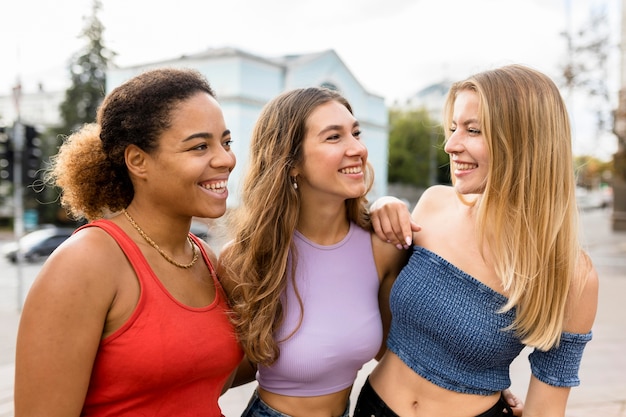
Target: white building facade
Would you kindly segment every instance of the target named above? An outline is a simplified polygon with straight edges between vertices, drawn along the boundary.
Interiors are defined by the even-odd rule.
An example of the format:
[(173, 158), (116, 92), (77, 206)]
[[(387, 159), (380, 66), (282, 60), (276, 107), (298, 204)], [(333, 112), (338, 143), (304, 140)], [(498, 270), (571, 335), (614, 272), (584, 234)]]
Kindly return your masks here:
[(148, 69), (164, 67), (194, 68), (207, 78), (215, 92), (223, 111), (227, 126), (231, 130), (234, 141), (232, 148), (238, 162), (229, 182), (230, 191), (229, 206), (237, 206), (239, 199), (240, 181), (247, 167), (249, 143), (253, 127), (263, 106), (271, 99), (283, 92), (291, 89), (315, 86), (326, 86), (337, 90), (349, 100), (364, 132), (362, 138), (369, 151), (369, 159), (375, 170), (375, 184), (368, 197), (370, 201), (387, 194), (388, 138), (388, 118), (384, 98), (367, 92), (332, 49), (316, 53), (270, 58), (260, 57), (234, 48), (220, 48), (171, 60), (124, 68), (110, 69), (107, 73), (107, 93), (128, 79)]

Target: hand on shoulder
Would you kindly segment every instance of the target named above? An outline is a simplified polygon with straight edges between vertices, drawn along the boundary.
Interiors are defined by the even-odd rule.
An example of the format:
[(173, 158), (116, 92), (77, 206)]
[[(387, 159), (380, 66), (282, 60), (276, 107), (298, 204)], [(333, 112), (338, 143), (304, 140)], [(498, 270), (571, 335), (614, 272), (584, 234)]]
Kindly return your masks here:
[(385, 196), (376, 200), (370, 207), (370, 214), (373, 228), (377, 237), (388, 244), (392, 244), (399, 250), (409, 248), (413, 240), (413, 232), (418, 232), (422, 228), (417, 224), (412, 222), (408, 206), (405, 202), (397, 198), (390, 196)]

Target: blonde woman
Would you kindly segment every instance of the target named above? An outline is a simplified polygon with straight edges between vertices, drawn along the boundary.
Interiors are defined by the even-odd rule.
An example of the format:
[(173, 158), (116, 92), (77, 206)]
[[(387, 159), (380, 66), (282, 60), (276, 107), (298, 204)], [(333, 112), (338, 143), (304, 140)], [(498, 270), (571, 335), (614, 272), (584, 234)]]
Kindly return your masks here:
[[(584, 347), (590, 339), (597, 306), (598, 278), (588, 256), (581, 249), (577, 233), (578, 223), (568, 112), (556, 86), (546, 75), (524, 66), (512, 65), (474, 75), (452, 86), (444, 109), (445, 150), (450, 156), (452, 186), (434, 186), (424, 193), (411, 215), (423, 229), (413, 236), (415, 245), (410, 259), (392, 287), (390, 299), (392, 322), (387, 342), (388, 351), (370, 375), (356, 406), (355, 417), (386, 416), (469, 417), (511, 415), (499, 393), (510, 385), (509, 366), (525, 345), (534, 348), (529, 357), (532, 373), (524, 408), (524, 417), (564, 416), (570, 388), (579, 384), (578, 371)], [(411, 234), (406, 220), (403, 225), (395, 222), (398, 203), (383, 200), (373, 212), (381, 234), (391, 241)]]

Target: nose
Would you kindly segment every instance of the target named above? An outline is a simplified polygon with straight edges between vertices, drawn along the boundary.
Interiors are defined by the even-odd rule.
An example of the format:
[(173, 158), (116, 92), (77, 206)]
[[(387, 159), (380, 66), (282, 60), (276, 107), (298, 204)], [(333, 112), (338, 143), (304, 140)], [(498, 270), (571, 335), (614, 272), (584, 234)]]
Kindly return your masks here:
[(236, 164), (236, 158), (232, 150), (228, 150), (221, 146), (218, 146), (216, 151), (213, 155), (210, 160), (210, 166), (217, 169), (221, 169), (226, 168), (229, 172), (233, 170)]
[(356, 138), (353, 138), (348, 148), (347, 153), (350, 156), (359, 156), (363, 157), (368, 155), (368, 150), (364, 143), (360, 140)]
[(458, 153), (462, 151), (461, 140), (460, 142), (458, 131), (453, 131), (446, 141), (444, 147), (444, 151), (448, 154)]

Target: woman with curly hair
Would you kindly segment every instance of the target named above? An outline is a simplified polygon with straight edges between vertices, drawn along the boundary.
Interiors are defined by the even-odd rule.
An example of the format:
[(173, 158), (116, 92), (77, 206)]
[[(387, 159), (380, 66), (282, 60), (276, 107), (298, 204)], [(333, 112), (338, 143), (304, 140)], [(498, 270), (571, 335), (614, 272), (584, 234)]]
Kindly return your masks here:
[(96, 123), (85, 125), (63, 143), (46, 178), (62, 190), (61, 202), (75, 218), (89, 221), (53, 253), (41, 270), (27, 296), (18, 331), (15, 386), (15, 416), (222, 416), (217, 400), (233, 371), (243, 356), (228, 316), (228, 304), (213, 268), (216, 257), (207, 244), (189, 233), (192, 217), (218, 218), (226, 211), (227, 182), (236, 160), (230, 149), (231, 138), (213, 90), (203, 76), (192, 70), (158, 69), (142, 73), (113, 90), (100, 106)]

